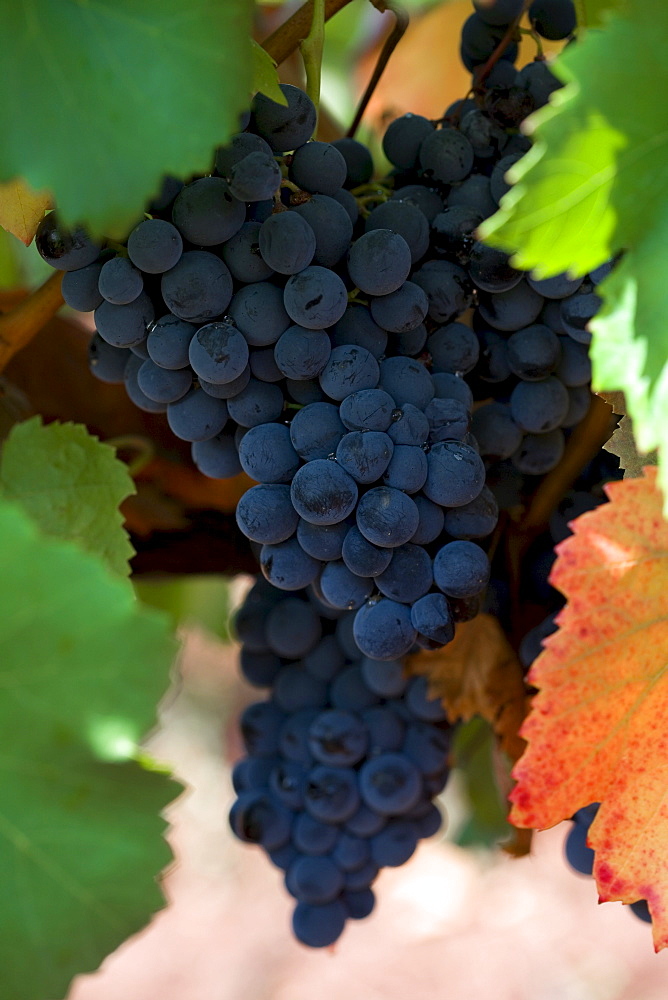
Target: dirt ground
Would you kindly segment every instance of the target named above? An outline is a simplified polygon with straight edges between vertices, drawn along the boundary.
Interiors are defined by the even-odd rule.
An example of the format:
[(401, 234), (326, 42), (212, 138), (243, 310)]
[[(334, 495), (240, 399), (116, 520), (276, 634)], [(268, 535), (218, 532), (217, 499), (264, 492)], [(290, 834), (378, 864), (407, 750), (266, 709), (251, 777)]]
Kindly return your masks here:
[[(162, 727), (151, 740), (153, 754), (172, 763), (177, 775), (190, 786), (170, 810), (170, 839), (177, 861), (164, 882), (169, 905), (140, 933), (117, 950), (95, 974), (76, 978), (67, 1000), (343, 1000), (436, 1000), (664, 1000), (668, 999), (668, 953), (653, 953), (650, 929), (619, 904), (597, 905), (593, 881), (570, 872), (562, 858), (566, 824), (536, 836), (532, 856), (520, 860), (463, 850), (437, 837), (423, 844), (408, 865), (383, 872), (376, 884), (378, 900), (375, 912), (366, 921), (350, 922), (336, 947), (314, 952), (294, 942), (289, 927), (291, 903), (282, 886), (282, 876), (257, 849), (236, 842), (227, 828), (226, 814), (233, 798), (229, 761), (240, 754), (231, 719), (241, 706), (257, 696), (235, 678), (235, 652), (194, 631), (187, 633), (180, 692), (163, 709)], [(458, 805), (451, 792), (445, 803), (455, 819)]]

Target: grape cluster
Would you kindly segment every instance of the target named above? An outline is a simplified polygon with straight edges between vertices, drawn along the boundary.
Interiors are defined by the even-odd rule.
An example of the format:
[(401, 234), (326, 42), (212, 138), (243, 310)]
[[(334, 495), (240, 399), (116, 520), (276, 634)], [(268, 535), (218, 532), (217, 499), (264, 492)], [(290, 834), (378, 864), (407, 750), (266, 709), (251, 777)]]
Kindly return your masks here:
[(361, 656), (353, 635), (353, 614), (324, 607), (312, 593), (286, 594), (260, 578), (254, 585), (237, 615), (236, 628), (242, 643), (240, 669), (251, 685), (270, 688), (270, 699), (249, 705), (241, 717), (241, 730), (247, 754), (234, 768), (233, 781), (238, 797), (230, 813), (231, 828), (241, 840), (261, 845), (273, 863), (285, 873), (285, 886), (297, 902), (293, 918), (294, 935), (303, 943), (315, 947), (328, 946), (339, 937), (348, 918), (360, 919), (371, 913), (375, 900), (371, 886), (382, 867), (403, 865), (414, 852), (420, 838), (432, 836), (441, 826), (441, 814), (432, 800), (446, 786), (451, 732), (440, 702), (428, 699), (424, 677), (407, 678), (399, 661), (381, 663)]
[[(474, 72), (477, 67), (486, 63), (498, 47), (511, 23), (520, 18), (525, 5), (523, 0), (473, 0), (474, 12), (463, 25), (460, 49), (460, 58), (467, 69)], [(528, 9), (529, 18), (534, 30), (542, 37), (554, 41), (567, 39), (574, 32), (576, 25), (576, 14), (573, 0), (533, 0)], [(501, 52), (500, 60), (514, 63), (518, 54), (517, 42), (513, 41)]]
[(475, 412), (472, 428), (482, 454), (490, 464), (509, 459), (520, 473), (530, 476), (544, 475), (559, 462), (565, 447), (565, 431), (575, 427), (589, 410), (591, 367), (587, 346), (591, 335), (585, 328), (601, 303), (594, 289), (608, 271), (607, 266), (581, 280), (563, 276), (540, 280), (527, 276), (505, 293), (494, 295), (492, 308), (482, 296), (472, 322), (480, 337), (482, 361), (476, 373), (481, 383), (476, 393), (490, 397)]
[[(490, 575), (481, 541), (495, 529), (499, 507), (484, 478), (494, 465), (509, 460), (522, 475), (541, 475), (555, 466), (564, 450), (564, 431), (580, 421), (590, 402), (586, 323), (599, 304), (594, 287), (604, 270), (584, 281), (562, 276), (540, 281), (512, 267), (506, 255), (475, 240), (475, 228), (495, 209), (507, 186), (503, 176), (528, 145), (507, 122), (514, 104), (522, 114), (542, 104), (557, 84), (543, 61), (516, 72), (508, 47), (486, 80), (476, 71), (518, 4), (480, 4), (464, 27), (462, 45), (482, 99), (449, 109), (440, 123), (407, 114), (390, 123), (382, 144), (394, 171), (383, 185), (368, 185), (373, 166), (368, 149), (351, 138), (331, 143), (310, 141), (316, 110), (301, 89), (283, 85), (287, 108), (258, 94), (244, 130), (216, 153), (214, 173), (168, 189), (127, 239), (127, 254), (109, 254), (77, 232), (70, 252), (60, 246), (57, 218), (47, 216), (37, 241), (45, 258), (68, 270), (62, 288), (69, 305), (93, 310), (97, 330), (90, 347), (93, 372), (106, 381), (123, 381), (135, 404), (152, 412), (165, 411), (173, 433), (191, 443), (193, 461), (204, 474), (222, 479), (243, 470), (257, 482), (238, 505), (237, 520), (242, 531), (258, 548), (262, 571), (275, 586), (290, 591), (312, 584), (331, 607), (356, 611), (355, 636), (362, 653), (377, 659), (397, 659), (417, 644), (432, 650), (452, 640), (454, 623), (475, 616)], [(470, 24), (489, 41), (471, 48)], [(471, 326), (460, 318), (472, 306)], [(481, 402), (472, 417), (474, 394)]]
[[(452, 103), (437, 122), (409, 113), (390, 123), (382, 142), (391, 173), (376, 181), (370, 150), (351, 137), (330, 143), (311, 140), (317, 114), (309, 97), (296, 87), (281, 84), (286, 107), (258, 94), (238, 133), (216, 152), (210, 175), (166, 183), (123, 245), (112, 250), (78, 230), (67, 233), (52, 212), (40, 226), (36, 243), (45, 260), (64, 271), (63, 294), (69, 306), (94, 313), (96, 331), (90, 343), (91, 371), (104, 382), (122, 383), (138, 408), (165, 415), (173, 434), (191, 444), (193, 462), (204, 475), (223, 479), (245, 471), (256, 483), (237, 504), (237, 524), (256, 551), (265, 581), (257, 582), (238, 618), (243, 673), (251, 683), (271, 689), (271, 699), (247, 709), (242, 726), (249, 756), (234, 770), (238, 801), (230, 817), (236, 835), (265, 847), (297, 901), (294, 926), (300, 941), (317, 946), (336, 940), (348, 916), (363, 917), (373, 905), (370, 883), (381, 865), (401, 863), (438, 824), (431, 798), (446, 781), (448, 733), (440, 708), (427, 700), (423, 681), (404, 678), (399, 659), (411, 650), (440, 648), (453, 638), (455, 623), (475, 617), (482, 605), (504, 619), (509, 587), (490, 570), (485, 541), (495, 532), (500, 508), (511, 507), (560, 461), (568, 435), (585, 415), (591, 402), (587, 323), (601, 304), (596, 290), (613, 261), (579, 280), (564, 274), (543, 280), (513, 267), (507, 255), (480, 242), (475, 233), (508, 191), (508, 172), (531, 146), (518, 125), (561, 86), (542, 57), (517, 71), (512, 26), (523, 10), (523, 0), (473, 0), (474, 11), (463, 26), (460, 56), (472, 75), (471, 97)], [(528, 15), (537, 34), (565, 40), (576, 27), (572, 0), (533, 0)], [(552, 618), (526, 636), (522, 655), (527, 666), (554, 623)], [(536, 555), (538, 594), (546, 584), (552, 540)]]
[[(307, 404), (294, 417), (289, 428), (279, 423), (262, 424), (249, 430), (240, 443), (241, 464), (258, 483), (238, 502), (237, 521), (244, 534), (259, 545), (260, 566), (267, 579), (281, 589), (292, 590), (312, 584), (328, 606), (342, 610), (359, 609), (355, 618), (355, 638), (362, 653), (380, 660), (391, 660), (406, 654), (416, 642), (431, 649), (451, 641), (454, 621), (470, 616), (469, 603), (483, 591), (490, 573), (486, 553), (471, 538), (489, 534), (497, 524), (497, 505), (485, 484), (485, 468), (476, 450), (467, 441), (470, 401), (461, 378), (445, 373), (439, 384), (421, 364), (400, 356), (377, 362), (362, 348), (346, 346), (332, 351), (342, 362), (324, 373), (331, 394), (344, 396), (338, 408), (332, 401)], [(360, 359), (367, 366), (373, 361), (373, 380), (381, 379), (375, 388), (356, 389), (356, 367)]]

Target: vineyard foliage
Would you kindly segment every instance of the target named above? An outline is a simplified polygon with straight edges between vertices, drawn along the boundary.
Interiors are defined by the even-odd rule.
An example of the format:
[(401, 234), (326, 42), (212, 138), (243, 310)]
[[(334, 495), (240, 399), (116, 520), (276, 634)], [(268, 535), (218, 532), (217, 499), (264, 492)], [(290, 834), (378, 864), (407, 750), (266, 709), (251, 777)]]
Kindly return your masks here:
[(155, 722), (156, 706), (169, 682), (168, 668), (177, 648), (164, 616), (138, 607), (128, 580), (111, 571), (99, 556), (85, 551), (76, 542), (46, 535), (23, 507), (2, 497), (0, 504), (0, 573), (3, 611), (0, 621), (0, 658), (3, 688), (0, 717), (5, 744), (2, 761), (4, 801), (0, 823), (0, 856), (3, 870), (11, 875), (12, 890), (0, 910), (0, 956), (3, 972), (0, 996), (5, 1000), (62, 995), (75, 973), (94, 969), (107, 954), (146, 922), (147, 913), (164, 902), (154, 878), (170, 859), (161, 811), (179, 790), (139, 749), (139, 742)]
[(0, 490), (7, 499), (18, 502), (39, 528), (49, 535), (74, 541), (83, 549), (97, 555), (115, 572), (126, 576), (130, 571), (128, 560), (135, 554), (124, 529), (119, 506), (125, 498), (136, 491), (126, 466), (118, 460), (112, 447), (101, 443), (80, 425), (53, 423), (44, 427), (39, 417), (15, 425), (5, 442), (0, 459)]
[[(593, 385), (600, 390), (624, 390), (636, 444), (642, 453), (659, 448), (659, 469), (609, 487), (610, 503), (574, 521), (574, 536), (562, 543), (552, 581), (568, 598), (556, 632), (529, 677), (539, 692), (521, 734), (529, 748), (515, 765), (512, 820), (520, 827), (545, 828), (565, 819), (581, 806), (601, 801), (590, 841), (597, 852), (595, 872), (602, 900), (647, 898), (657, 949), (668, 945), (665, 717), (668, 697), (663, 676), (668, 653), (665, 553), (668, 547), (661, 489), (668, 496), (668, 290), (663, 273), (668, 224), (667, 106), (660, 100), (668, 39), (668, 10), (642, 1), (576, 0), (581, 36), (552, 67), (567, 86), (527, 122), (534, 147), (510, 172), (515, 184), (481, 234), (491, 243), (514, 252), (517, 265), (545, 276), (568, 270), (580, 275), (620, 254), (620, 264), (599, 288), (603, 304), (592, 330)], [(164, 904), (157, 875), (170, 863), (162, 812), (180, 787), (139, 749), (146, 732), (154, 725), (177, 649), (167, 617), (139, 604), (128, 579), (133, 552), (118, 505), (134, 492), (133, 480), (109, 447), (78, 424), (19, 423), (4, 442), (0, 461), (0, 721), (10, 750), (3, 755), (6, 804), (0, 816), (0, 858), (13, 890), (0, 907), (1, 1000), (34, 1000), (63, 994), (75, 973), (91, 969)], [(250, 39), (255, 0), (98, 0), (96, 4), (36, 0), (4, 10), (0, 44), (7, 92), (0, 108), (0, 226), (29, 245), (46, 207), (56, 204), (65, 223), (82, 223), (95, 235), (120, 240), (143, 216), (165, 173), (184, 179), (210, 171), (213, 151), (235, 132), (256, 90), (281, 100), (275, 63)], [(526, 710), (521, 668), (494, 620), (483, 616), (458, 630), (456, 641), (436, 654), (422, 654), (410, 666), (428, 675), (453, 720), (480, 715), (492, 726), (497, 741), (515, 761), (525, 746), (517, 731)], [(193, 472), (161, 458), (167, 477), (183, 506), (231, 509), (237, 497), (228, 486), (192, 484)], [(508, 830), (497, 802), (483, 789), (490, 816), (462, 839)]]

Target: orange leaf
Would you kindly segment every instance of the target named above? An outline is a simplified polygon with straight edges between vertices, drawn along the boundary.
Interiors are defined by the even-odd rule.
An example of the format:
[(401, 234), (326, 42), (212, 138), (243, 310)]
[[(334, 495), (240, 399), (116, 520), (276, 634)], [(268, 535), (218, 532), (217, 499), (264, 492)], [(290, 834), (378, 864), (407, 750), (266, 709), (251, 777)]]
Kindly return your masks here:
[(524, 741), (519, 738), (518, 731), (525, 714), (525, 690), (521, 667), (496, 618), (487, 614), (480, 614), (474, 620), (456, 625), (455, 639), (437, 652), (422, 652), (409, 658), (407, 663), (409, 671), (428, 675), (430, 694), (442, 700), (450, 721), (467, 720), (478, 714), (491, 724), (503, 748), (514, 761), (524, 750)]
[(25, 183), (22, 178), (0, 184), (0, 226), (21, 240), (25, 245), (29, 245), (33, 239), (40, 221), (51, 204), (51, 197), (46, 191), (36, 192)]
[(647, 467), (644, 477), (609, 484), (605, 489), (611, 502), (573, 521), (574, 534), (559, 545), (551, 581), (569, 600), (558, 619), (560, 629), (545, 641), (545, 649), (535, 662), (528, 679), (539, 689), (521, 732), (529, 746), (513, 772), (518, 783), (511, 795), (514, 806), (510, 819), (521, 827), (546, 828), (570, 816), (579, 808), (595, 801), (602, 803), (590, 832), (590, 844), (596, 852), (594, 871), (601, 901), (647, 899), (652, 916), (655, 950), (668, 946), (668, 523), (662, 519), (662, 496), (656, 485), (656, 469)]

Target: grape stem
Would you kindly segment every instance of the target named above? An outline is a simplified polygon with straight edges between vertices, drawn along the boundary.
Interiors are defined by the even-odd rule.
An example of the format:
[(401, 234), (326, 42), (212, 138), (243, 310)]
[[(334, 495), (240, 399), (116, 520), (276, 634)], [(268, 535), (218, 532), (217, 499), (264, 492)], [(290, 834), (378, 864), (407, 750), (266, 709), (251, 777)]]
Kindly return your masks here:
[(302, 190), (295, 184), (287, 178), (282, 178), (280, 185), (281, 188), (285, 188), (289, 190), (294, 194), (303, 194)]
[[(105, 249), (113, 250), (118, 256), (123, 256), (128, 257), (128, 253), (126, 244), (114, 240), (108, 239), (105, 245)], [(151, 219), (154, 217), (147, 215), (145, 212), (145, 219)]]
[(527, 29), (525, 28), (519, 28), (520, 35), (525, 35), (532, 38), (537, 48), (537, 53), (534, 61), (544, 61), (545, 57), (541, 39), (538, 33), (532, 28)]
[(105, 443), (119, 451), (131, 451), (136, 452), (135, 457), (127, 463), (129, 475), (134, 478), (147, 466), (153, 461), (156, 452), (154, 444), (149, 438), (139, 435), (124, 435), (107, 439)]
[(385, 195), (389, 196), (389, 188), (379, 181), (362, 184), (350, 190), (357, 200), (358, 199), (364, 196), (369, 195), (380, 196)]
[(40, 286), (6, 314), (0, 316), (0, 372), (4, 369), (13, 356), (26, 346), (29, 342), (56, 313), (64, 303), (61, 291), (63, 271), (57, 271)]
[(395, 22), (392, 30), (385, 41), (376, 63), (372, 76), (358, 105), (355, 115), (347, 132), (347, 136), (353, 138), (369, 102), (394, 50), (408, 28), (409, 22), (409, 16), (406, 10), (393, 0), (370, 0), (374, 7), (381, 13), (389, 11), (393, 14)]
[(525, 0), (519, 15), (511, 22), (498, 45), (492, 53), (487, 61), (476, 75), (476, 82), (479, 87), (483, 82), (494, 66), (500, 59), (510, 43), (518, 37), (520, 29), (519, 27), (521, 19), (528, 10), (532, 0)]
[(320, 101), (321, 75), (324, 41), (325, 13), (325, 0), (313, 0), (313, 13), (310, 30), (305, 38), (300, 42), (299, 46), (306, 74), (306, 92), (311, 99), (316, 109), (316, 122), (314, 130), (314, 136), (317, 132)]
[(376, 206), (385, 202), (389, 199), (389, 195), (386, 192), (382, 194), (371, 194), (357, 199), (358, 209), (362, 217), (366, 218), (370, 214), (372, 209), (369, 206), (377, 207)]
[(509, 524), (506, 543), (507, 563), (513, 603), (513, 631), (518, 639), (526, 632), (526, 621), (518, 601), (523, 559), (532, 542), (539, 534), (547, 529), (550, 517), (567, 491), (571, 488), (582, 469), (591, 461), (611, 435), (615, 425), (611, 406), (594, 394), (588, 413), (570, 436), (561, 461), (542, 481), (522, 518), (515, 524)]
[(523, 532), (539, 532), (546, 529), (551, 515), (566, 492), (577, 478), (581, 471), (595, 456), (610, 437), (616, 425), (611, 406), (598, 396), (592, 394), (592, 401), (588, 413), (570, 435), (563, 457), (557, 466), (545, 476), (535, 493), (522, 523)]

